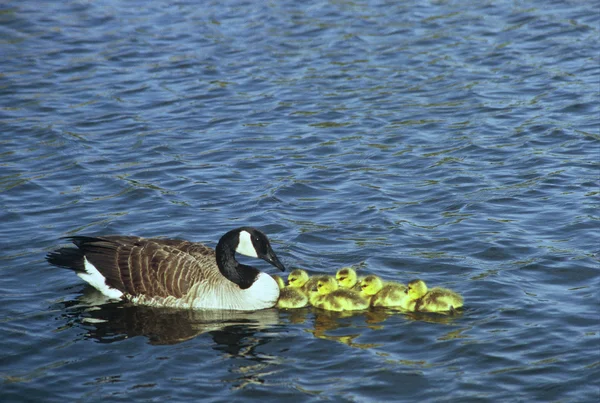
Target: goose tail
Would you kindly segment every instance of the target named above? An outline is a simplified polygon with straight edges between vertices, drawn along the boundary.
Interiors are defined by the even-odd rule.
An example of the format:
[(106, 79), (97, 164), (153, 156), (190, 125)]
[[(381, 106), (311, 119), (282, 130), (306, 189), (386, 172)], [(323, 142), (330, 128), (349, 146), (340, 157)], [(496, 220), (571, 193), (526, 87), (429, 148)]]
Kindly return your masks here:
[(46, 260), (51, 264), (59, 267), (73, 270), (78, 273), (85, 273), (86, 271), (84, 265), (84, 254), (82, 250), (77, 248), (69, 247), (64, 247), (51, 252), (46, 255)]
[(77, 236), (65, 238), (74, 243), (76, 247), (63, 247), (47, 254), (46, 259), (50, 264), (75, 271), (77, 275), (109, 298), (120, 299), (124, 296), (123, 292), (113, 285), (114, 282), (107, 282), (106, 275), (99, 271), (97, 267), (90, 261), (88, 255), (100, 251), (104, 251), (110, 248), (111, 243), (107, 240), (100, 238)]

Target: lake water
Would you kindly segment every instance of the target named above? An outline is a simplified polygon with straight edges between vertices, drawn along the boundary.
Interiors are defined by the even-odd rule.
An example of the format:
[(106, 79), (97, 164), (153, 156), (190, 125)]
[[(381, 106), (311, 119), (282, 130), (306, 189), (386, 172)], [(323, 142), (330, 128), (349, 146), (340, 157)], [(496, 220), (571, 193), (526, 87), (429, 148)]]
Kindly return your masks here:
[[(595, 2), (325, 1), (83, 1), (43, 2), (23, 0), (0, 5), (0, 298), (0, 398), (1, 402), (190, 401), (304, 401), (597, 402), (600, 398), (600, 44), (600, 14)], [(127, 234), (191, 239), (214, 246), (223, 232), (242, 225), (253, 225), (267, 233), (285, 266), (332, 274), (343, 265), (403, 282), (416, 278), (463, 293), (467, 306), (459, 316), (403, 314), (383, 309), (343, 316), (314, 309), (244, 313), (172, 311), (98, 302), (98, 295), (71, 272), (50, 266), (43, 258), (69, 235)], [(267, 263), (248, 260), (265, 271), (276, 273)]]

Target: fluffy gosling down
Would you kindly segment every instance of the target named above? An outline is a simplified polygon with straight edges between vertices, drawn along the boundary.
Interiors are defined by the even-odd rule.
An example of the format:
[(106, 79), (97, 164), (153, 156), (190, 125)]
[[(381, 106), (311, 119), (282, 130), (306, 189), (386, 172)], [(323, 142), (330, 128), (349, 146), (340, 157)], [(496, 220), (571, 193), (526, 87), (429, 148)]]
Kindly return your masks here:
[(370, 300), (370, 305), (374, 307), (384, 307), (399, 308), (405, 310), (412, 310), (416, 304), (411, 302), (406, 292), (407, 289), (405, 285), (399, 283), (391, 282), (384, 283), (378, 276), (372, 275), (368, 275), (360, 282), (361, 294)]
[(355, 270), (350, 267), (345, 267), (338, 270), (336, 274), (336, 279), (338, 283), (339, 287), (346, 289), (351, 289), (355, 291), (360, 291), (360, 286), (358, 277)]
[(407, 290), (407, 295), (411, 302), (415, 304), (414, 311), (419, 312), (453, 312), (457, 309), (463, 307), (463, 298), (457, 293), (448, 289), (437, 287), (428, 290), (426, 283), (422, 280), (418, 279), (408, 283)]
[(300, 308), (304, 307), (308, 305), (308, 299), (307, 295), (300, 290), (300, 289), (288, 286), (286, 288), (284, 281), (281, 277), (277, 275), (271, 276), (274, 278), (279, 286), (280, 290), (280, 294), (276, 306), (279, 308), (284, 308), (291, 309)]
[(316, 292), (310, 295), (310, 301), (313, 306), (323, 309), (333, 311), (337, 311), (366, 310), (369, 306), (369, 301), (363, 297), (357, 292), (351, 290), (338, 288), (337, 280), (332, 277), (324, 276), (317, 281)]
[(288, 276), (288, 286), (292, 288), (297, 288), (307, 296), (310, 295), (309, 294), (316, 285), (317, 279), (318, 281), (318, 276), (310, 277), (306, 271), (301, 269), (294, 269)]

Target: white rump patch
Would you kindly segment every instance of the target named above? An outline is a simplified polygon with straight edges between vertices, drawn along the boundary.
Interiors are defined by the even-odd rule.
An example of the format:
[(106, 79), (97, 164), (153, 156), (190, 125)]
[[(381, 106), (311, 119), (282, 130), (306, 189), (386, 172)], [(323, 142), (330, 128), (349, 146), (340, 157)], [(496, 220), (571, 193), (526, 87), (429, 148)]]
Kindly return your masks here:
[(258, 256), (256, 251), (253, 245), (250, 234), (244, 230), (239, 233), (239, 240), (237, 248), (236, 247), (236, 252), (246, 256), (257, 258)]
[(123, 293), (117, 289), (109, 287), (106, 283), (106, 278), (98, 271), (94, 265), (89, 262), (84, 255), (84, 266), (86, 273), (77, 273), (77, 275), (96, 289), (106, 296), (112, 299), (119, 299), (122, 297)]

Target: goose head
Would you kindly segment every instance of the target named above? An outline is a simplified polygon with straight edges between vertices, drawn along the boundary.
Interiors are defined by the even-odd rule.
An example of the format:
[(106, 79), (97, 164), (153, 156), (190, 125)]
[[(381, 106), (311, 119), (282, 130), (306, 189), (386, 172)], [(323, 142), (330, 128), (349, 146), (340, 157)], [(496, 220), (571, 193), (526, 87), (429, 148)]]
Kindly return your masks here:
[(237, 244), (235, 251), (243, 255), (262, 259), (284, 272), (285, 268), (276, 255), (271, 246), (267, 236), (257, 229), (249, 227), (243, 227), (232, 231), (237, 235)]
[(254, 283), (260, 272), (256, 269), (250, 266), (240, 264), (235, 258), (236, 253), (251, 257), (262, 259), (284, 272), (285, 267), (279, 260), (272, 248), (266, 235), (254, 228), (250, 227), (241, 227), (232, 230), (223, 235), (219, 241), (216, 248), (216, 258), (219, 269), (224, 276), (244, 289), (248, 288)]
[(285, 267), (279, 260), (272, 248), (266, 235), (254, 228), (250, 227), (241, 227), (228, 232), (220, 239), (216, 249), (218, 255), (219, 251), (232, 253), (232, 251), (247, 256), (262, 259), (281, 270), (285, 272)]

